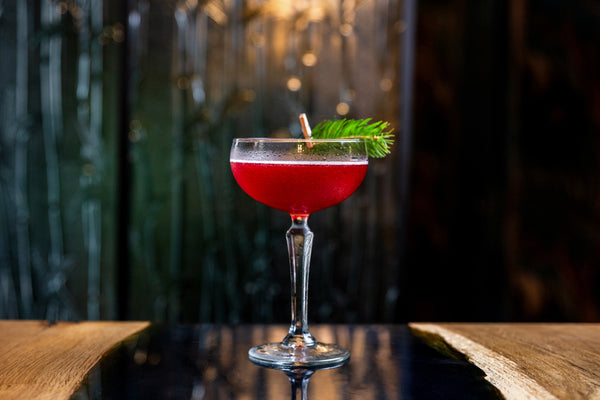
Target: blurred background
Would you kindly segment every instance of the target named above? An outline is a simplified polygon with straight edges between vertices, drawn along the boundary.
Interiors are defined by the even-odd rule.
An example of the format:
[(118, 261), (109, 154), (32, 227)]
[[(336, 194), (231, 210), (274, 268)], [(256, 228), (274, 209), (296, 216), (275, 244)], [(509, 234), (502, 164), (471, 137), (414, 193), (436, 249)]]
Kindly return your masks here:
[(328, 118), (371, 118), (391, 122), (397, 141), (388, 158), (370, 161), (369, 172), (358, 192), (340, 205), (314, 214), (309, 221), (315, 236), (310, 282), (309, 319), (314, 322), (499, 321), (600, 321), (600, 99), (600, 3), (596, 1), (520, 0), (253, 0), (127, 0), (0, 0), (0, 318), (95, 319), (147, 319), (160, 322), (289, 322), (289, 271), (284, 236), (290, 217), (253, 201), (237, 187), (228, 165), (232, 137), (301, 135), (297, 114), (306, 112), (313, 125)]

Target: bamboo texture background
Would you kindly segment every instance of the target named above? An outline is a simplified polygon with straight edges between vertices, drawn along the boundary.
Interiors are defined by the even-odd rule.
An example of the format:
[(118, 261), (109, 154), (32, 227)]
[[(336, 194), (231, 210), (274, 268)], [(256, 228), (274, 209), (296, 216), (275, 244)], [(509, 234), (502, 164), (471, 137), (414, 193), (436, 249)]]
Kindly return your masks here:
[[(258, 1), (105, 1), (46, 0), (4, 4), (1, 17), (3, 51), (2, 66), (2, 202), (0, 250), (1, 316), (15, 318), (81, 319), (128, 318), (168, 321), (248, 322), (287, 319), (289, 273), (284, 236), (290, 218), (256, 203), (239, 190), (230, 173), (228, 158), (232, 137), (299, 135), (298, 113), (307, 112), (313, 123), (336, 116), (368, 117), (391, 121), (402, 139), (400, 110), (408, 105), (402, 77), (409, 25), (404, 19), (405, 3), (392, 1), (318, 1), (296, 2)], [(313, 298), (316, 318), (392, 318), (398, 293), (397, 282), (397, 235), (402, 208), (396, 206), (399, 192), (392, 183), (405, 173), (395, 156), (372, 163), (369, 177), (358, 193), (344, 204), (310, 218), (317, 237), (313, 254)], [(386, 265), (380, 269), (364, 269), (367, 264)], [(369, 206), (376, 198), (381, 207)]]

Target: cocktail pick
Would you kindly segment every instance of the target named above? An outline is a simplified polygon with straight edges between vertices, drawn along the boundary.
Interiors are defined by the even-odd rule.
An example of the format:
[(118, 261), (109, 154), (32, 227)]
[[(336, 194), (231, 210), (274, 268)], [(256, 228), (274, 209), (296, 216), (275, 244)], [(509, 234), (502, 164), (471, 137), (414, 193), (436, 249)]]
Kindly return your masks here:
[(299, 118), (303, 133), (303, 134), (306, 140), (311, 139), (311, 130), (307, 117), (305, 113), (299, 114)]
[[(312, 137), (311, 133), (311, 129), (306, 115), (305, 113), (301, 113), (299, 116), (300, 123), (302, 128), (303, 134), (306, 140), (310, 140)], [(306, 144), (308, 148), (312, 148), (313, 144), (309, 141), (307, 141)]]

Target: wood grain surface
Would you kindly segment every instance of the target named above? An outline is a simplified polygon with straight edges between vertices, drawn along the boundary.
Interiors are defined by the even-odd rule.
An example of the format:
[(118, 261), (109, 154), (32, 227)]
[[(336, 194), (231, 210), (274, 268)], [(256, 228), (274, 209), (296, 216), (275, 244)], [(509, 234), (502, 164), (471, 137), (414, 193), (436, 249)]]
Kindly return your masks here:
[(1, 320), (0, 325), (0, 399), (68, 399), (81, 383), (87, 373), (101, 358), (104, 353), (123, 340), (148, 326), (148, 322), (60, 322), (52, 324), (44, 321), (15, 321)]
[(447, 344), (485, 372), (487, 378), (508, 400), (545, 399), (579, 399), (596, 400), (600, 399), (600, 324), (520, 324), (420, 323), (410, 323), (411, 329), (435, 347)]

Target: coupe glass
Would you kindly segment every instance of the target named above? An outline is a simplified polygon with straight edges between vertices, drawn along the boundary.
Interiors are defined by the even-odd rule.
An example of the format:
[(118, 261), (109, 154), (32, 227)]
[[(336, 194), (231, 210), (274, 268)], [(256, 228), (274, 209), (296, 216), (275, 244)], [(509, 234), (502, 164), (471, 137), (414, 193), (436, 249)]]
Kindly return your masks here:
[(249, 349), (250, 360), (260, 365), (283, 368), (296, 367), (320, 367), (337, 364), (348, 359), (351, 353), (341, 346), (317, 342), (308, 329), (307, 314), (308, 280), (313, 234), (306, 223), (311, 213), (337, 204), (347, 198), (359, 187), (367, 171), (368, 160), (365, 143), (362, 139), (281, 139), (247, 138), (233, 140), (230, 156), (231, 168), (236, 181), (245, 192), (259, 202), (287, 213), (291, 216), (291, 226), (286, 234), (289, 258), (291, 281), (291, 324), (288, 333), (281, 343), (267, 343)]

